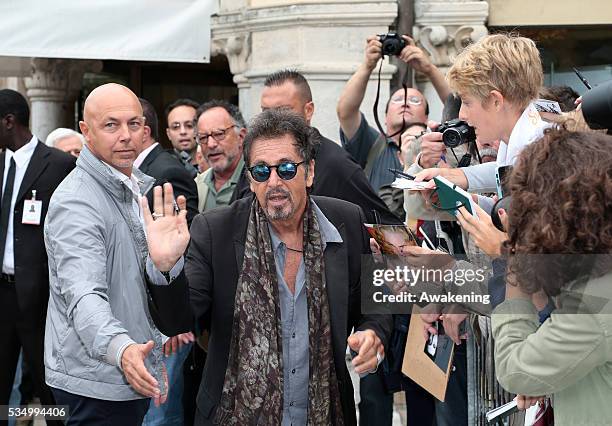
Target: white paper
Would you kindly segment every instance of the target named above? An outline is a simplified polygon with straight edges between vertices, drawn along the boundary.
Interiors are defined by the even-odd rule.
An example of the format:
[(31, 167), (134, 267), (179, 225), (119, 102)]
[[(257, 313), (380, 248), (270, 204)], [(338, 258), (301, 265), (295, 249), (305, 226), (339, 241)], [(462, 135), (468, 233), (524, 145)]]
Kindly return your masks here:
[(403, 178), (397, 178), (392, 184), (393, 188), (401, 189), (405, 189), (413, 191), (419, 191), (429, 189), (431, 188), (427, 188), (428, 182), (415, 182), (414, 180)]

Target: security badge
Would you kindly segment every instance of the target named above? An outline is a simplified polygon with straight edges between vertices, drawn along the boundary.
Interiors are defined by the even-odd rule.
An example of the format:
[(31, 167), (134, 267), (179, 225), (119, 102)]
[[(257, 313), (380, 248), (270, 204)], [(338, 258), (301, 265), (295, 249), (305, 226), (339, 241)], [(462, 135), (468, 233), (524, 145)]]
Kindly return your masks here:
[(41, 221), (42, 207), (42, 200), (36, 200), (36, 190), (32, 190), (32, 199), (24, 201), (23, 215), (22, 218), (22, 224), (40, 225)]

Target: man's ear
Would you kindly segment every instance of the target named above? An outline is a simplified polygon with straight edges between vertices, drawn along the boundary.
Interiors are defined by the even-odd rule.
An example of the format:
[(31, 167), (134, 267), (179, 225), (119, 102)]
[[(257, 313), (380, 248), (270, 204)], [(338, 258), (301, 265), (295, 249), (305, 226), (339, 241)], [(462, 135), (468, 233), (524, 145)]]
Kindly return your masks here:
[(496, 90), (492, 90), (489, 97), (490, 101), (490, 106), (492, 106), (496, 111), (500, 111), (503, 107), (504, 105), (505, 99), (502, 93)]
[(144, 132), (144, 136), (143, 141), (151, 138), (151, 129), (149, 126), (145, 125), (143, 128)]
[(243, 127), (244, 128), (241, 128), (238, 134), (239, 138), (240, 138), (241, 142), (243, 142), (245, 137), (247, 133), (247, 129)]
[(12, 114), (7, 114), (3, 119), (6, 130), (12, 130), (15, 126), (15, 116)]
[(90, 142), (89, 132), (89, 128), (86, 122), (84, 121), (79, 121), (79, 127), (82, 134), (88, 143)]
[(312, 186), (314, 181), (315, 171), (315, 159), (311, 160), (308, 166), (307, 171), (306, 184), (307, 188), (313, 187)]
[(312, 101), (305, 103), (304, 109), (305, 117), (307, 122), (310, 123), (314, 114), (315, 106), (314, 108), (314, 104)]

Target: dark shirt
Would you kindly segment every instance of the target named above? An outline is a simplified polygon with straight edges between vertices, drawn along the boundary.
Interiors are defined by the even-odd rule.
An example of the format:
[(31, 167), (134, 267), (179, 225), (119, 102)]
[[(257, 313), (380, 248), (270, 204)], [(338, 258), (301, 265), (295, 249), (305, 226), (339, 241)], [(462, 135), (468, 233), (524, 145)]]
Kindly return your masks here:
[(352, 138), (348, 139), (340, 127), (340, 138), (343, 146), (352, 156), (366, 172), (366, 176), (377, 194), (382, 186), (391, 184), (395, 180), (395, 176), (388, 169), (403, 169), (398, 157), (399, 147), (392, 139), (386, 139), (384, 147), (379, 155), (372, 159), (373, 163), (368, 166), (368, 158), (371, 151), (382, 137), (381, 133), (369, 125), (364, 115), (361, 113), (361, 120), (359, 128)]

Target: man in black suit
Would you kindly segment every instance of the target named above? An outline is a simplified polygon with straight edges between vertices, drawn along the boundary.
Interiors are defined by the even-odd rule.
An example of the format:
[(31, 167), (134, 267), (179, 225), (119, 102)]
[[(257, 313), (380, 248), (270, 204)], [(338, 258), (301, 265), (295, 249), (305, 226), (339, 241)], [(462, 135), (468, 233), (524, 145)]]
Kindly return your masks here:
[[(320, 143), (315, 159), (316, 176), (312, 188), (312, 194), (332, 197), (351, 202), (360, 206), (363, 210), (368, 223), (402, 224), (401, 220), (392, 213), (372, 188), (363, 170), (341, 146), (321, 135), (317, 129), (312, 126), (312, 130)], [(261, 98), (261, 106), (262, 110), (274, 108), (288, 108), (300, 115), (310, 124), (315, 108), (310, 87), (303, 75), (293, 70), (282, 70), (269, 75), (265, 80)]]
[[(158, 117), (152, 104), (143, 98), (139, 98), (145, 118), (145, 129), (143, 141), (143, 149), (133, 164), (142, 172), (156, 179), (154, 186), (161, 186), (167, 182), (171, 183), (176, 196), (184, 195), (187, 201), (187, 220), (189, 225), (198, 212), (198, 198), (196, 184), (187, 171), (176, 157), (164, 150), (158, 142)], [(150, 208), (153, 209), (153, 190), (151, 189), (147, 194)]]
[[(262, 113), (253, 120), (244, 141), (244, 156), (254, 196), (243, 198), (226, 207), (212, 210), (197, 216), (191, 228), (191, 241), (185, 266), (190, 289), (190, 302), (197, 321), (206, 320), (210, 326), (209, 352), (198, 397), (197, 425), (222, 424), (231, 419), (235, 424), (339, 424), (354, 425), (356, 420), (352, 386), (345, 360), (346, 343), (358, 354), (351, 360), (358, 374), (374, 373), (384, 355), (384, 348), (392, 327), (391, 315), (362, 315), (360, 311), (362, 255), (369, 253), (369, 242), (361, 209), (352, 203), (327, 197), (310, 196), (308, 192), (315, 178), (314, 158), (316, 145), (306, 121), (292, 111), (274, 109)], [(163, 314), (176, 311), (177, 330), (188, 326), (191, 320), (186, 309), (177, 309), (175, 301), (182, 299), (179, 294), (170, 297), (173, 285), (150, 287), (157, 309)]]
[(2, 270), (0, 280), (0, 336), (2, 340), (0, 347), (0, 406), (8, 403), (20, 349), (29, 368), (35, 387), (35, 392), (40, 396), (42, 404), (54, 404), (54, 399), (44, 380), (43, 348), (46, 313), (49, 294), (49, 274), (43, 234), (44, 222), (51, 196), (56, 188), (75, 166), (75, 158), (54, 148), (48, 147), (32, 135), (28, 127), (30, 111), (26, 100), (20, 93), (8, 89), (0, 90), (0, 148), (3, 152), (0, 156), (0, 190), (2, 194), (0, 205), (0, 262)]

